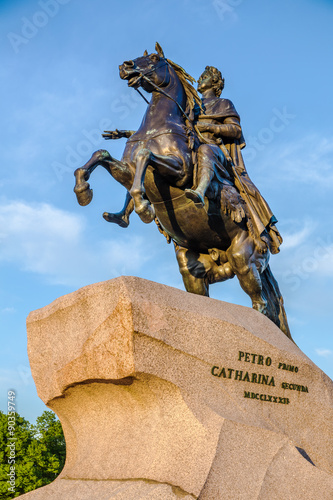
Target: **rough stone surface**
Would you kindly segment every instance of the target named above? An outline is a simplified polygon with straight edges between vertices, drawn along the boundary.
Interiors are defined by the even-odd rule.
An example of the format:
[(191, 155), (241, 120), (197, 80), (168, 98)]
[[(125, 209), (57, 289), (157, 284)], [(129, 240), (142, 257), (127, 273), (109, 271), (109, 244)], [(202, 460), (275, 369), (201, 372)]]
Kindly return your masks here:
[(315, 365), (266, 317), (251, 309), (195, 295), (137, 278), (123, 277), (86, 287), (56, 300), (52, 304), (30, 314), (27, 321), (29, 358), (39, 397), (59, 416), (63, 426), (67, 445), (66, 465), (59, 478), (50, 485), (22, 496), (31, 499), (137, 499), (264, 500), (333, 498), (333, 385), (329, 378)]
[(180, 489), (167, 484), (161, 484), (146, 480), (116, 481), (77, 480), (59, 479), (49, 485), (19, 497), (23, 499), (33, 498), (35, 500), (94, 500), (92, 499), (101, 500), (193, 500), (197, 497), (182, 492)]

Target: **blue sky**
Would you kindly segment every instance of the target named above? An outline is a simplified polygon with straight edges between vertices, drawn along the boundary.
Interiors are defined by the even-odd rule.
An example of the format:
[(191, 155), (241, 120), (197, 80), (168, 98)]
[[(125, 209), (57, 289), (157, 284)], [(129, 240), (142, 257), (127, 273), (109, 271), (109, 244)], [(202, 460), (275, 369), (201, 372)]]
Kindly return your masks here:
[[(171, 0), (164, 2), (149, 0), (119, 2), (96, 0), (12, 0), (0, 2), (1, 25), (0, 68), (2, 87), (1, 114), (0, 271), (0, 318), (2, 342), (0, 357), (0, 409), (5, 411), (7, 389), (17, 389), (17, 410), (32, 422), (45, 408), (36, 393), (27, 358), (25, 319), (30, 311), (42, 307), (58, 297), (88, 284), (122, 275), (134, 275), (183, 289), (172, 246), (168, 246), (154, 224), (144, 225), (135, 214), (127, 231), (102, 220), (103, 211), (116, 211), (122, 207), (125, 191), (103, 170), (95, 171), (91, 179), (94, 201), (85, 208), (78, 206), (73, 190), (73, 170), (87, 161), (93, 151), (106, 147), (115, 158), (121, 158), (124, 141), (105, 142), (99, 135), (104, 128), (137, 129), (146, 108), (144, 101), (118, 77), (118, 64), (142, 54), (145, 49), (152, 53), (156, 39), (161, 44), (167, 57), (180, 64), (197, 79), (207, 64), (219, 67), (226, 81), (223, 96), (232, 100), (241, 117), (247, 145), (244, 155), (248, 171), (277, 216), (284, 241), (280, 254), (271, 258), (271, 266), (282, 291), (293, 337), (301, 349), (333, 379), (332, 307), (333, 303), (333, 238), (332, 209), (333, 167), (332, 90), (333, 2), (321, 0), (250, 0)], [(211, 286), (211, 297), (248, 306), (250, 302), (235, 280)]]

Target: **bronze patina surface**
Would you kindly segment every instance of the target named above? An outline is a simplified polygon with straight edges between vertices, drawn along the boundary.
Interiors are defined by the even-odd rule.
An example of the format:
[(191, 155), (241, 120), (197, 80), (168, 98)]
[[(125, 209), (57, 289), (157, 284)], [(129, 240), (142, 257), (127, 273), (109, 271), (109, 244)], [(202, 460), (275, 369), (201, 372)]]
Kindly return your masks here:
[(114, 158), (105, 150), (97, 150), (85, 165), (75, 171), (76, 183), (74, 190), (81, 205), (86, 205), (92, 200), (92, 192), (87, 181), (95, 168), (100, 164), (120, 183), (128, 190), (123, 210), (116, 214), (104, 213), (102, 217), (123, 227), (128, 227), (130, 214), (134, 209), (145, 224), (155, 221), (168, 242), (173, 241), (180, 271), (187, 291), (207, 296), (210, 284), (232, 278), (236, 275), (242, 288), (251, 298), (253, 307), (267, 316), (291, 339), (290, 333), (279, 287), (268, 265), (270, 253), (278, 253), (282, 238), (274, 225), (277, 221), (267, 203), (249, 177), (240, 152), (245, 145), (240, 124), (240, 118), (231, 101), (219, 98), (225, 82), (217, 68), (207, 66), (199, 80), (198, 90), (202, 95), (202, 100), (193, 87), (194, 79), (182, 68), (165, 57), (160, 45), (156, 44), (156, 53), (149, 54), (125, 62), (119, 67), (120, 77), (137, 90), (141, 87), (152, 96), (141, 124), (136, 132), (123, 130), (107, 131), (103, 136), (107, 139), (128, 138), (121, 162)]

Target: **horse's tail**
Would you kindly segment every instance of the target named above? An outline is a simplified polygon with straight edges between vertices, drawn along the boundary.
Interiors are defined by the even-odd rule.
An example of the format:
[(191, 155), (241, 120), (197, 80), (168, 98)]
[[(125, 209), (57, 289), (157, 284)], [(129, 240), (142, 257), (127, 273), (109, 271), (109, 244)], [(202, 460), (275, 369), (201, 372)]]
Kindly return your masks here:
[(286, 335), (289, 339), (293, 340), (290, 331), (288, 324), (286, 313), (284, 307), (284, 302), (277, 282), (273, 275), (269, 266), (269, 264), (261, 275), (262, 289), (262, 293), (264, 297), (267, 302), (267, 315)]

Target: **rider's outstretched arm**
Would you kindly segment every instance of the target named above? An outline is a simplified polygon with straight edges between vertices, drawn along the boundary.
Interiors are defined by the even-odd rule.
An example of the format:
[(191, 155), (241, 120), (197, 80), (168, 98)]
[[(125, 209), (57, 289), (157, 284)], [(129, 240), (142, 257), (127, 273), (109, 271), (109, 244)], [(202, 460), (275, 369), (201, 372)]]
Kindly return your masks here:
[[(125, 202), (123, 209), (120, 212), (114, 213), (103, 212), (103, 217), (106, 221), (118, 224), (119, 226), (124, 228), (128, 227), (129, 223), (129, 218), (134, 208), (134, 203), (132, 198), (128, 191), (127, 192)], [(113, 131), (105, 131), (102, 135), (106, 140), (113, 139), (128, 138), (135, 133), (135, 131), (127, 130), (119, 130), (117, 129)]]
[(104, 134), (102, 134), (102, 137), (107, 140), (109, 139), (113, 139), (128, 138), (135, 133), (135, 131), (129, 130), (119, 130), (117, 129), (113, 131), (104, 131)]

